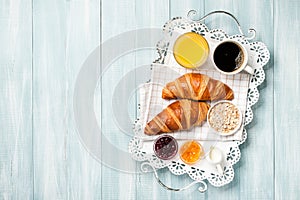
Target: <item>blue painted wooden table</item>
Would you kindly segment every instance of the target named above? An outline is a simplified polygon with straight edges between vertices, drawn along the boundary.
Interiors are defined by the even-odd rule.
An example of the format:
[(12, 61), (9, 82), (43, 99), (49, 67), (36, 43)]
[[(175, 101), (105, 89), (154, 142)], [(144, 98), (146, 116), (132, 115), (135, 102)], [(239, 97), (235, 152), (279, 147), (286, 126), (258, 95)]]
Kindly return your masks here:
[[(224, 1), (172, 0), (133, 1), (129, 0), (46, 0), (40, 1), (0, 0), (0, 94), (2, 98), (0, 102), (0, 199), (228, 199), (300, 199), (300, 173), (298, 168), (300, 164), (300, 124), (299, 114), (300, 110), (300, 73), (299, 44), (300, 22), (300, 2), (295, 0), (254, 0), (248, 1), (228, 0)], [(161, 28), (166, 21), (175, 16), (185, 16), (190, 9), (196, 9), (200, 17), (212, 10), (225, 10), (234, 14), (239, 20), (245, 32), (250, 26), (257, 30), (257, 41), (263, 41), (268, 47), (272, 57), (265, 68), (266, 80), (260, 87), (260, 99), (254, 109), (254, 120), (248, 127), (248, 138), (241, 148), (242, 156), (240, 162), (234, 166), (235, 172), (234, 182), (220, 188), (209, 187), (205, 194), (198, 193), (196, 186), (187, 191), (179, 193), (167, 191), (157, 184), (152, 174), (127, 173), (111, 165), (123, 165), (117, 152), (126, 152), (128, 143), (132, 135), (120, 130), (111, 114), (111, 96), (120, 79), (140, 66), (150, 64), (157, 57), (153, 48), (133, 51), (116, 58), (105, 71), (99, 66), (99, 72), (105, 74), (99, 81), (95, 91), (95, 113), (102, 130), (102, 135), (119, 150), (111, 153), (98, 144), (103, 156), (110, 155), (112, 163), (102, 163), (82, 144), (74, 118), (73, 99), (76, 80), (83, 63), (93, 50), (106, 41), (127, 31), (143, 28)], [(222, 28), (230, 34), (237, 33), (237, 28), (229, 18), (216, 16), (205, 21), (209, 28)], [(160, 170), (159, 174), (168, 185), (178, 187), (188, 184), (191, 180), (186, 176), (177, 177), (164, 170)], [(133, 92), (129, 102), (123, 102), (132, 121), (136, 116), (137, 98)], [(130, 43), (139, 46), (133, 37), (132, 41), (124, 41), (115, 46), (116, 50), (123, 45)], [(126, 83), (119, 95), (120, 99), (130, 92)], [(135, 163), (137, 172), (140, 164)]]

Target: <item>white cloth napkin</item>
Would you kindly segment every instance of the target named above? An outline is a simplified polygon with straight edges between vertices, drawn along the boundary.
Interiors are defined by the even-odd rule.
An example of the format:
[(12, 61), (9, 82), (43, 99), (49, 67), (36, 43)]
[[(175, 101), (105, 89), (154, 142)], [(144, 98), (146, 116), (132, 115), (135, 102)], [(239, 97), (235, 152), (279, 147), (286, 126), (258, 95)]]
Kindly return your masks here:
[[(179, 66), (174, 63), (174, 65), (169, 66), (158, 64), (153, 64), (152, 69), (152, 75), (151, 82), (143, 85), (140, 88), (140, 119), (142, 123), (144, 128), (147, 123), (148, 122), (171, 103), (176, 100), (165, 100), (161, 98), (162, 90), (166, 83), (170, 82), (182, 75), (189, 72), (206, 74), (212, 78), (219, 80), (228, 85), (234, 92), (234, 99), (231, 101), (240, 109), (243, 114), (243, 118), (246, 109), (247, 99), (247, 95), (250, 75), (244, 72), (234, 75), (226, 75), (222, 74), (214, 69), (190, 70)], [(188, 139), (205, 140), (224, 141), (241, 140), (242, 138), (243, 124), (240, 128), (235, 134), (228, 136), (221, 136), (217, 135), (214, 131), (209, 128), (206, 121), (202, 126), (193, 127), (192, 129), (183, 131), (177, 131), (170, 134), (177, 139)], [(149, 136), (143, 133), (139, 136), (146, 140), (153, 140), (158, 136)], [(217, 102), (215, 102), (208, 102), (213, 104)]]

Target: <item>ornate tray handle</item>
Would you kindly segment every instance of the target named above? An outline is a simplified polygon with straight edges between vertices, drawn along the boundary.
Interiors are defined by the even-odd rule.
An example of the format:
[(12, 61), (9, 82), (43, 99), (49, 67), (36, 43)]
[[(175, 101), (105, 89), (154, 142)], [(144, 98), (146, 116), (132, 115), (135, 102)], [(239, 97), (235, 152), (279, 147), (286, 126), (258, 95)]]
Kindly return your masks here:
[[(145, 162), (141, 164), (141, 168), (142, 172), (147, 173), (152, 171), (153, 169), (154, 175), (154, 176), (159, 184), (163, 187), (168, 190), (175, 191), (181, 191), (185, 190), (198, 183), (202, 185), (197, 189), (202, 193), (205, 192), (207, 189), (207, 184), (203, 181), (198, 181), (196, 180), (189, 184), (181, 188), (172, 188), (168, 186), (165, 185), (159, 178), (156, 170), (154, 166), (152, 166), (149, 162)], [(148, 168), (151, 167), (151, 169)]]
[(240, 34), (245, 37), (245, 39), (249, 40), (253, 40), (255, 38), (256, 34), (256, 30), (252, 28), (248, 29), (248, 34), (252, 34), (251, 35), (247, 37), (243, 32), (241, 28), (240, 24), (235, 16), (228, 12), (220, 10), (214, 11), (213, 11), (209, 13), (197, 20), (192, 20), (194, 19), (190, 18), (198, 12), (194, 10), (190, 10), (187, 15), (188, 19), (198, 22), (200, 22), (204, 20), (209, 16), (215, 14), (225, 14), (229, 16), (234, 20), (238, 27)]

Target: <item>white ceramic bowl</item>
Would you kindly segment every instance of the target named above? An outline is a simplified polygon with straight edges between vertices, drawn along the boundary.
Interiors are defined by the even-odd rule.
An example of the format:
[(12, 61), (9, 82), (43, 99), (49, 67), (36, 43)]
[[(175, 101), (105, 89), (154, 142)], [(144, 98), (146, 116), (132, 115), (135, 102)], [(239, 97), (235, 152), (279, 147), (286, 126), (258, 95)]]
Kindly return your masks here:
[[(210, 107), (210, 108), (207, 115), (207, 121), (210, 129), (214, 131), (216, 133), (222, 136), (226, 136), (231, 135), (238, 131), (242, 123), (242, 114), (240, 110), (235, 104), (230, 101), (226, 100), (222, 100), (220, 101), (219, 101)], [(234, 129), (230, 131), (225, 133), (226, 132), (220, 132), (216, 130), (216, 129), (211, 126), (209, 118), (212, 110), (218, 105), (224, 103), (228, 103), (236, 107), (238, 111), (239, 115), (239, 120), (237, 125)]]

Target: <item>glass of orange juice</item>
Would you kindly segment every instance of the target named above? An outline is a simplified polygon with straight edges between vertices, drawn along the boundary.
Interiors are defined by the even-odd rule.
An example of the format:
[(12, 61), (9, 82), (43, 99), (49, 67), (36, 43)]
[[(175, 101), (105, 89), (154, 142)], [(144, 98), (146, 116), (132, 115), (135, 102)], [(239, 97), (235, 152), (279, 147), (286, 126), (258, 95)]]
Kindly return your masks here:
[(187, 32), (187, 33), (180, 35), (175, 42), (173, 48), (173, 54), (176, 61), (183, 67), (193, 69), (201, 66), (207, 59), (209, 55), (209, 46), (207, 41), (204, 37), (199, 34), (192, 32)]

